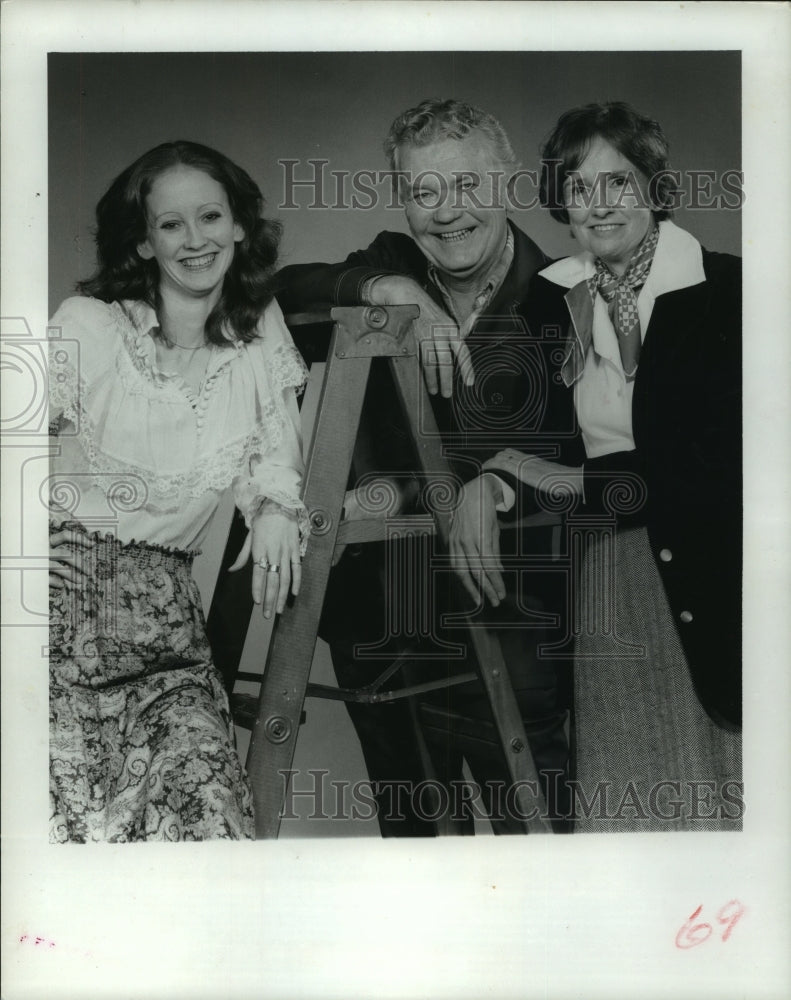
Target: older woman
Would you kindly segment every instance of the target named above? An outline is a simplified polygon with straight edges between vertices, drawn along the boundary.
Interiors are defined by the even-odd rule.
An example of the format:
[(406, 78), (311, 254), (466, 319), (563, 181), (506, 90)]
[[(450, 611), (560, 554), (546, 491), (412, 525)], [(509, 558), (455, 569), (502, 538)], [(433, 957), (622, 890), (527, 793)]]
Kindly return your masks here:
[[(525, 512), (566, 497), (569, 554), (586, 538), (584, 557), (573, 564), (577, 609), (574, 625), (577, 768), (577, 830), (738, 829), (741, 816), (741, 543), (740, 260), (708, 251), (669, 219), (674, 190), (668, 166), (668, 145), (660, 126), (621, 102), (576, 108), (561, 117), (543, 148), (542, 200), (555, 219), (570, 226), (582, 252), (545, 268), (531, 285), (530, 328), (533, 336), (561, 330), (566, 342), (546, 383), (541, 433), (553, 458), (506, 450), (487, 463), (477, 490), (509, 503), (513, 486)], [(481, 498), (463, 497), (462, 522), (478, 510)]]
[(302, 465), (296, 395), (305, 373), (268, 286), (277, 251), (278, 227), (262, 218), (263, 198), (250, 176), (218, 152), (194, 143), (173, 141), (152, 149), (121, 173), (97, 205), (97, 273), (78, 287), (84, 296), (66, 300), (50, 323), (61, 331), (51, 348), (50, 386), (56, 448), (52, 473), (50, 698), (51, 838), (58, 841), (237, 838), (253, 836), (251, 793), (235, 749), (226, 695), (211, 658), (191, 565), (224, 490), (231, 485), (250, 532), (235, 569), (253, 557), (253, 595), (267, 616), (283, 609), (289, 592), (298, 593), (307, 522), (300, 496)]

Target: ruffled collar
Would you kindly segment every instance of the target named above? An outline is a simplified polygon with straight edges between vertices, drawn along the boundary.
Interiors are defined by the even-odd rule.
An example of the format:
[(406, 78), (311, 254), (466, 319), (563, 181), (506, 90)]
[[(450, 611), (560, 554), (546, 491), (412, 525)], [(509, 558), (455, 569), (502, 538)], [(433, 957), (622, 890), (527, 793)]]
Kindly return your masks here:
[[(130, 350), (134, 352), (133, 360), (153, 377), (170, 381), (181, 379), (176, 373), (162, 371), (157, 364), (154, 332), (159, 326), (159, 321), (155, 310), (145, 302), (133, 300), (125, 300), (115, 304), (127, 321), (126, 325), (129, 336), (125, 338)], [(229, 346), (212, 345), (206, 373), (206, 379), (214, 377), (243, 351), (244, 343), (237, 338), (226, 323), (223, 332)]]

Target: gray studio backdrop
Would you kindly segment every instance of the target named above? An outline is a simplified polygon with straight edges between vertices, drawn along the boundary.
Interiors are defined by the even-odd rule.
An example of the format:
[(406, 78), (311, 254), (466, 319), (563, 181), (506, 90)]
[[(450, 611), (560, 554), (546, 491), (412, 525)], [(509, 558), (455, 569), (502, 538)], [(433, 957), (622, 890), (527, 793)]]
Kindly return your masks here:
[[(375, 185), (379, 200), (370, 209), (338, 209), (335, 171), (386, 170), (381, 143), (394, 116), (426, 97), (456, 97), (482, 106), (502, 119), (524, 168), (536, 169), (541, 141), (562, 111), (589, 101), (626, 100), (661, 122), (671, 142), (672, 166), (683, 171), (738, 171), (741, 163), (740, 56), (738, 52), (572, 53), (529, 52), (383, 53), (220, 53), (51, 54), (49, 58), (49, 113), (50, 313), (94, 267), (92, 231), (95, 204), (112, 179), (139, 155), (162, 141), (184, 138), (214, 146), (244, 167), (263, 188), (270, 214), (284, 221), (282, 263), (337, 259), (368, 242), (383, 228), (404, 230), (401, 211), (390, 207), (386, 182)], [(681, 210), (676, 218), (710, 249), (741, 253), (739, 211)], [(553, 257), (576, 251), (565, 229), (539, 208), (513, 211), (513, 218)], [(287, 177), (304, 180), (315, 176), (310, 160), (326, 160), (323, 207), (309, 208), (316, 195), (306, 186), (288, 189)], [(521, 203), (527, 203), (535, 191), (527, 180), (516, 189)], [(283, 167), (283, 160), (298, 160), (295, 166)], [(722, 194), (715, 179), (711, 195)]]

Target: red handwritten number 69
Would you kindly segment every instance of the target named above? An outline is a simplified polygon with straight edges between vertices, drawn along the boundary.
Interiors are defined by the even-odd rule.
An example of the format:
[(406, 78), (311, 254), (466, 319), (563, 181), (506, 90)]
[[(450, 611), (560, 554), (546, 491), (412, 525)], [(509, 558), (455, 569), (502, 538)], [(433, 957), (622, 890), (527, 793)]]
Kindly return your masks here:
[[(675, 941), (677, 947), (681, 949), (689, 949), (706, 941), (712, 935), (712, 924), (705, 922), (694, 923), (703, 909), (702, 904), (693, 913), (677, 933)], [(728, 940), (737, 922), (745, 912), (745, 908), (739, 901), (734, 899), (725, 904), (716, 915), (717, 922), (726, 926), (721, 938), (723, 942)]]

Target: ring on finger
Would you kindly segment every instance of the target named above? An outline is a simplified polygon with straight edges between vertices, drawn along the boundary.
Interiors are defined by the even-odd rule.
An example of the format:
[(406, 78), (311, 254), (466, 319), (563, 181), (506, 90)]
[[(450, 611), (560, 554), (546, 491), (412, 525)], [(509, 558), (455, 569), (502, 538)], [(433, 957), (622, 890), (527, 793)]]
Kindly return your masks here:
[(272, 573), (280, 573), (280, 568), (278, 564), (269, 564), (267, 572)]
[(267, 571), (270, 564), (267, 559), (263, 557), (257, 561), (257, 564), (262, 570)]

